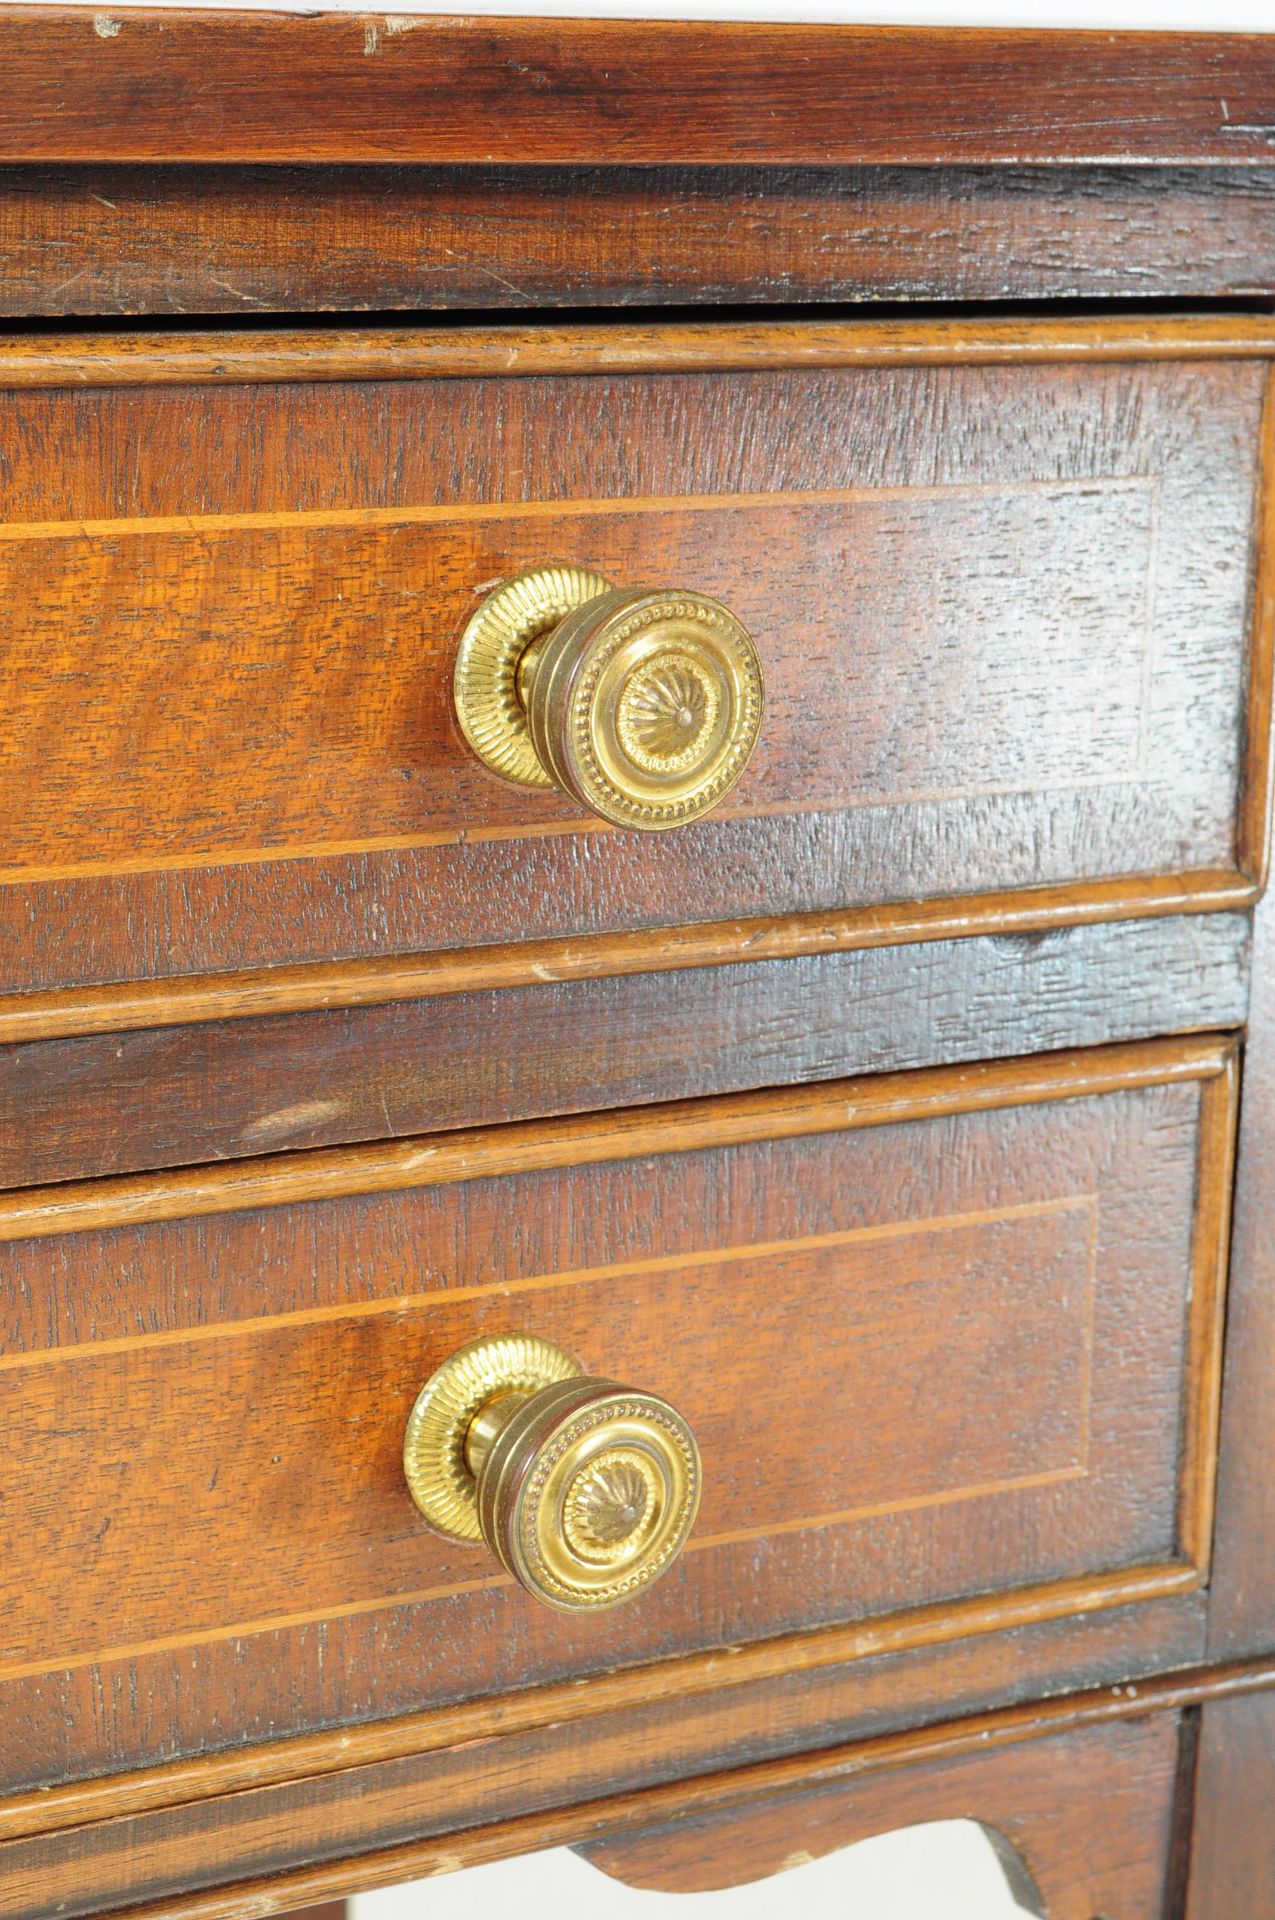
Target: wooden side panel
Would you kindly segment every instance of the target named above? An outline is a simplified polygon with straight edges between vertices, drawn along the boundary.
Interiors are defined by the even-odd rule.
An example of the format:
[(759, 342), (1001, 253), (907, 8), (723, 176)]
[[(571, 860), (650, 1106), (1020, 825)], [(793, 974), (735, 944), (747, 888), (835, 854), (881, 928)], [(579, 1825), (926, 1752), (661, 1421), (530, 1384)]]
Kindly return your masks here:
[(0, 313), (19, 316), (337, 311), (735, 304), (764, 301), (1077, 299), (1215, 299), (1275, 290), (1275, 173), (1262, 169), (1054, 168), (581, 168), (231, 167), (11, 167), (0, 170), (0, 241), (5, 261)]
[(0, 1047), (0, 1184), (11, 1187), (591, 1110), (877, 1072), (1058, 1050), (1242, 1023), (1247, 1005), (1248, 921), (1240, 915), (1182, 916), (1016, 936), (1000, 935), (771, 962), (448, 995), (381, 1006), (243, 1019)]
[(1275, 1451), (1275, 1252), (1271, 1232), (1271, 1206), (1275, 1183), (1275, 905), (1264, 901), (1256, 922), (1252, 1005), (1245, 1048), (1243, 1111), (1237, 1167), (1235, 1224), (1219, 1483), (1216, 1577), (1210, 1603), (1210, 1646), (1219, 1659), (1268, 1647), (1275, 1641), (1275, 1478), (1269, 1466)]
[(1269, 1814), (1275, 1799), (1275, 1694), (1264, 1692), (1245, 1698), (1207, 1702), (1201, 1710), (1187, 1920), (1246, 1920), (1275, 1911), (1275, 1840)]
[[(1168, 1083), (1050, 1100), (1050, 1063), (1001, 1070), (999, 1104), (973, 1112), (960, 1075), (934, 1076), (932, 1116), (905, 1127), (873, 1125), (812, 1135), (517, 1174), (198, 1217), (7, 1243), (0, 1385), (13, 1462), (2, 1514), (6, 1604), (2, 1673), (24, 1711), (2, 1715), (14, 1768), (76, 1672), (167, 1657), (189, 1729), (224, 1710), (218, 1680), (261, 1635), (293, 1649), (278, 1673), (290, 1701), (277, 1728), (350, 1715), (370, 1676), (328, 1670), (317, 1697), (304, 1679), (306, 1637), (342, 1642), (344, 1622), (401, 1615), (416, 1621), (415, 1706), (930, 1604), (985, 1591), (1079, 1581), (1072, 1608), (1121, 1572), (1148, 1598), (1188, 1588), (1201, 1577), (1209, 1532), (1220, 1275), (1216, 1215), (1225, 1188), (1229, 1106), (1221, 1051), (1177, 1080), (1177, 1047), (1145, 1050)], [(708, 1486), (693, 1549), (652, 1594), (620, 1615), (579, 1622), (536, 1608), (476, 1551), (450, 1547), (420, 1528), (401, 1485), (401, 1428), (420, 1380), (463, 1339), (524, 1324), (557, 1339), (590, 1367), (653, 1385), (685, 1407), (704, 1447)], [(864, 1083), (885, 1118), (899, 1082)]]
[[(593, 1864), (628, 1885), (668, 1892), (694, 1892), (732, 1886), (791, 1869), (874, 1834), (926, 1820), (973, 1819), (986, 1826), (1000, 1853), (1009, 1886), (1028, 1912), (1047, 1912), (1051, 1920), (1164, 1920), (1168, 1890), (1178, 1745), (1178, 1717), (1166, 1716), (1131, 1725), (1080, 1732), (1027, 1746), (1018, 1752), (942, 1762), (882, 1777), (783, 1796), (741, 1811), (676, 1821), (652, 1831), (593, 1842), (580, 1849)], [(783, 1897), (800, 1899), (800, 1879), (786, 1884)]]
[[(1229, 363), (1055, 368), (973, 367), (7, 393), (0, 402), (6, 516), (0, 563), (11, 607), (3, 671), (11, 696), (0, 865), (0, 980), (20, 988), (856, 906), (920, 896), (1245, 867), (1245, 709), (1263, 696), (1266, 637), (1249, 624), (1262, 366)], [(553, 552), (589, 561), (623, 582), (683, 578), (730, 601), (757, 633), (771, 683), (770, 714), (758, 758), (725, 814), (651, 843), (582, 822), (562, 800), (507, 788), (476, 768), (449, 713), (455, 634), (482, 583)]]

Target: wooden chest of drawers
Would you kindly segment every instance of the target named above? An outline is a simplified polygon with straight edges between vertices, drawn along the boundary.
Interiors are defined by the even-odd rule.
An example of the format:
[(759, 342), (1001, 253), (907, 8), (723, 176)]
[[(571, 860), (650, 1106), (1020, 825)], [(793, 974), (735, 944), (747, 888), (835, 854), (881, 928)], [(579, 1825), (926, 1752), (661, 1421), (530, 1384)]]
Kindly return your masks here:
[(0, 1915), (243, 1916), (565, 1841), (634, 1886), (716, 1888), (923, 1818), (978, 1818), (1056, 1920), (1259, 1920), (1275, 1911), (1275, 1855), (1259, 1811), (1275, 1788), (1275, 1261), (1275, 939), (1268, 908), (1275, 460), (1275, 41), (7, 10), (1, 15), (0, 666), (6, 696), (0, 870)]

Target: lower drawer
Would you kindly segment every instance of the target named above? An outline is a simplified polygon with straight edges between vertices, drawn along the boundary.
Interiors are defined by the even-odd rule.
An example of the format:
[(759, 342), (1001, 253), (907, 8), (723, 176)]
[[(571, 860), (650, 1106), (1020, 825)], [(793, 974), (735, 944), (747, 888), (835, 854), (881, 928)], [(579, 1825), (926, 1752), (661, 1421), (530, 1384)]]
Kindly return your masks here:
[[(1210, 1527), (1234, 1084), (1228, 1040), (1164, 1042), (394, 1142), (0, 1199), (0, 1420), (7, 1442), (1, 1511), (0, 1780), (11, 1787), (470, 1697), (867, 1618), (906, 1621), (913, 1646), (952, 1638), (979, 1600), (981, 1625), (1069, 1615), (1191, 1591), (1203, 1582)], [(448, 1543), (420, 1523), (401, 1476), (403, 1426), (421, 1382), (453, 1349), (480, 1334), (515, 1329), (547, 1335), (595, 1372), (663, 1392), (689, 1416), (704, 1457), (703, 1508), (686, 1552), (656, 1587), (613, 1613), (569, 1617), (538, 1607), (479, 1547)]]

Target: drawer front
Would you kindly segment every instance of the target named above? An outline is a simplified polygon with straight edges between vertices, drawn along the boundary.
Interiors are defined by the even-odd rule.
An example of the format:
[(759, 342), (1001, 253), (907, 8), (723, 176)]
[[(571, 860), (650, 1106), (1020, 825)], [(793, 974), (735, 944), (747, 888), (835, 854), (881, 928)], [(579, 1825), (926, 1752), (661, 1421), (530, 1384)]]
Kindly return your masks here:
[[(0, 653), (6, 695), (0, 917), (7, 985), (25, 987), (603, 933), (1059, 886), (1079, 917), (1129, 883), (1133, 904), (1221, 886), (1250, 892), (1263, 812), (1267, 629), (1255, 617), (1254, 571), (1265, 359), (1226, 356), (1224, 327), (1175, 348), (1171, 329), (1114, 349), (1098, 326), (1053, 347), (1048, 328), (930, 337), (940, 365), (908, 365), (870, 329), (774, 330), (791, 365), (754, 366), (732, 330), (708, 330), (691, 371), (654, 335), (643, 350), (587, 335), (565, 373), (506, 372), (515, 350), (382, 349), (380, 378), (307, 378), (312, 344), (275, 342), (264, 381), (194, 341), (73, 368), (45, 349), (42, 378), (87, 384), (0, 393), (5, 462), (0, 575), (8, 611)], [(725, 600), (756, 639), (768, 690), (760, 744), (741, 782), (708, 818), (655, 837), (607, 827), (560, 794), (507, 784), (477, 761), (455, 720), (452, 680), (460, 630), (492, 583), (547, 561), (577, 561), (620, 585), (692, 588)], [(409, 377), (416, 361), (468, 377)]]
[[(970, 1595), (984, 1627), (1190, 1593), (1206, 1577), (1233, 1078), (1229, 1046), (1209, 1040), (1163, 1043), (664, 1108), (614, 1121), (553, 1123), (134, 1180), (0, 1202), (6, 1496), (0, 1513), (6, 1593), (0, 1664), (0, 1759), (10, 1784), (214, 1744), (435, 1704), (845, 1622), (891, 1619), (920, 1647), (961, 1632)], [(482, 1550), (426, 1532), (407, 1498), (400, 1460), (405, 1419), (423, 1379), (463, 1342), (520, 1328), (548, 1337), (596, 1372), (663, 1392), (688, 1415), (704, 1457), (704, 1503), (687, 1551), (655, 1589), (608, 1615), (555, 1615), (523, 1594)]]

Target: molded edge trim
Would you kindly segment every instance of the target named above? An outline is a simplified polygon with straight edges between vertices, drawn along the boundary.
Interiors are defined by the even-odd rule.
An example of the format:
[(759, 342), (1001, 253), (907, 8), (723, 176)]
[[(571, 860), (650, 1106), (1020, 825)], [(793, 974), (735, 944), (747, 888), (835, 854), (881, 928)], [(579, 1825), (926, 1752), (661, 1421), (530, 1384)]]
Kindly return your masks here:
[(787, 1634), (745, 1645), (700, 1652), (648, 1665), (514, 1692), (501, 1699), (479, 1699), (359, 1726), (328, 1729), (108, 1776), (24, 1792), (0, 1800), (0, 1845), (12, 1839), (68, 1830), (95, 1822), (389, 1762), (479, 1741), (593, 1720), (653, 1705), (715, 1695), (785, 1677), (1059, 1621), (1078, 1620), (1110, 1609), (1171, 1599), (1200, 1591), (1198, 1571), (1180, 1562), (1167, 1562), (899, 1611), (879, 1618)]
[[(1161, 317), (1048, 319), (935, 319), (916, 322), (823, 319), (476, 326), (251, 329), (11, 335), (0, 337), (0, 389), (516, 377), (793, 369), (1271, 358), (1275, 353), (1275, 316), (1185, 313)], [(5, 18), (19, 8), (0, 8), (0, 72)]]
[(1210, 1034), (1108, 1045), (1008, 1060), (869, 1075), (806, 1086), (683, 1100), (616, 1112), (503, 1123), (439, 1134), (274, 1154), (264, 1158), (18, 1189), (0, 1195), (0, 1243), (459, 1182), (590, 1163), (602, 1164), (655, 1154), (687, 1152), (905, 1122), (941, 1114), (986, 1111), (1176, 1082), (1231, 1077), (1238, 1043), (1232, 1035)]
[(1005, 937), (1134, 919), (1245, 911), (1260, 897), (1260, 882), (1239, 871), (1213, 869), (1162, 876), (1141, 876), (766, 918), (685, 925), (607, 935), (569, 936), (460, 950), (242, 970), (0, 995), (0, 1044), (393, 1003), (436, 996), (758, 961), (778, 960), (989, 935)]
[[(340, 1895), (452, 1871), (525, 1852), (601, 1838), (860, 1777), (1016, 1745), (1055, 1734), (1193, 1708), (1207, 1701), (1234, 1698), (1275, 1687), (1275, 1664), (1268, 1658), (1209, 1668), (1191, 1668), (1020, 1705), (707, 1774), (377, 1850), (276, 1875), (112, 1911), (125, 1920), (251, 1920)], [(101, 1838), (107, 1841), (112, 1821), (106, 1820)]]

